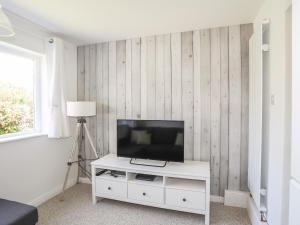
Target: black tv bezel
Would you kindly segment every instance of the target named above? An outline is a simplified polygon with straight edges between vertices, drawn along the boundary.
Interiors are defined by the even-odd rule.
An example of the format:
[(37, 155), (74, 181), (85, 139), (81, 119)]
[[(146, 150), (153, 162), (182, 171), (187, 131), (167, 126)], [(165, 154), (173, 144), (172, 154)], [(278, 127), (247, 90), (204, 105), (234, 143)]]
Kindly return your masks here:
[[(178, 122), (182, 122), (183, 124), (183, 156), (182, 160), (174, 161), (169, 161), (172, 162), (177, 162), (184, 163), (185, 150), (184, 146), (185, 140), (185, 133), (184, 135), (185, 124), (184, 120), (155, 120), (147, 119), (117, 119), (116, 128), (116, 132), (118, 132), (118, 122), (121, 121), (155, 121)], [(117, 157), (130, 158), (130, 157), (119, 155), (118, 150), (118, 140), (116, 140), (117, 144), (116, 147), (117, 145), (116, 153), (117, 151)], [(150, 160), (161, 161), (166, 161), (164, 160), (155, 159), (147, 158), (133, 158), (136, 159)], [(116, 137), (118, 137), (118, 133), (116, 133)]]

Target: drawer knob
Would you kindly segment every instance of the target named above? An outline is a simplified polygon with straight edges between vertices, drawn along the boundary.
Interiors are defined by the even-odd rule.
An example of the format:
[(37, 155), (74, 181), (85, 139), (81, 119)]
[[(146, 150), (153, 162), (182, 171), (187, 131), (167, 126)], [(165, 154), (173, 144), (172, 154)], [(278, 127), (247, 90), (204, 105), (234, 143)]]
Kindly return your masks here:
[(111, 187), (108, 187), (108, 190), (111, 190)]
[(146, 193), (145, 192), (141, 193), (144, 195), (142, 196), (146, 196)]
[(185, 202), (186, 202), (186, 198), (183, 198), (182, 201)]

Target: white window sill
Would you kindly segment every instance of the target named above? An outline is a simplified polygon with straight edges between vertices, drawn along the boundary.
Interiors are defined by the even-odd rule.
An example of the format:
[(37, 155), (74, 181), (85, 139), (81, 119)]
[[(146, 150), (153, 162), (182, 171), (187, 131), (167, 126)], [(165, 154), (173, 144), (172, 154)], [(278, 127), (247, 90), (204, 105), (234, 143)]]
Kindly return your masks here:
[(0, 144), (3, 143), (11, 142), (16, 141), (22, 140), (25, 139), (33, 138), (37, 137), (46, 136), (46, 134), (42, 133), (29, 133), (31, 134), (26, 134), (18, 135), (9, 137), (5, 137), (1, 138), (0, 136)]

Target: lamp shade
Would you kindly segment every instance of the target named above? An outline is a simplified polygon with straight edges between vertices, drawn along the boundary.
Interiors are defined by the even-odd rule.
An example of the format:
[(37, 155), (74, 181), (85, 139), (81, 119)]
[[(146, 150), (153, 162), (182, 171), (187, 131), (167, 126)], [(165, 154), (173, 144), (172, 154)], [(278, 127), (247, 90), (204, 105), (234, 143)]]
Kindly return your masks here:
[(93, 101), (69, 101), (71, 102), (67, 102), (67, 116), (74, 117), (86, 117), (95, 116), (96, 114), (96, 103)]
[(2, 7), (0, 4), (0, 37), (10, 37), (15, 35), (15, 33), (10, 22), (8, 18), (5, 14), (2, 9)]

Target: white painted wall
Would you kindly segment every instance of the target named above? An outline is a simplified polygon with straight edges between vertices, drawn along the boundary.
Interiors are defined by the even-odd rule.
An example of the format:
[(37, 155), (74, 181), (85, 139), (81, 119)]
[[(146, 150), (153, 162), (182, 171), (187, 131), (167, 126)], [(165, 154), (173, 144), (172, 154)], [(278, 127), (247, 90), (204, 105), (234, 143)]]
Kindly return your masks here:
[(292, 125), (291, 162), (290, 181), (289, 214), (289, 225), (296, 225), (300, 224), (300, 216), (299, 212), (300, 204), (300, 168), (299, 164), (300, 160), (300, 141), (299, 137), (300, 127), (300, 104), (299, 100), (300, 92), (300, 67), (299, 63), (300, 55), (300, 42), (299, 44), (300, 36), (300, 28), (299, 24), (300, 20), (300, 1), (294, 0), (292, 8), (292, 19), (293, 23), (292, 26)]
[[(283, 178), (284, 176), (283, 195), (283, 220), (281, 220), (287, 224), (291, 224), (289, 222), (289, 197), (288, 199), (289, 193), (289, 183), (291, 176), (291, 160), (292, 150), (291, 146), (292, 134), (292, 94), (292, 5), (287, 9), (285, 18), (286, 28), (286, 33), (285, 31), (286, 39), (286, 99), (285, 107), (286, 111), (285, 119), (286, 117), (285, 132), (285, 148), (284, 167), (284, 171)], [(298, 131), (297, 133), (297, 140), (298, 138)]]
[[(286, 109), (287, 103), (286, 99), (287, 93), (286, 64), (285, 58), (286, 54), (286, 12), (290, 4), (290, 0), (266, 0), (259, 11), (253, 25), (258, 26), (264, 18), (270, 19), (270, 73), (267, 85), (269, 88), (264, 90), (268, 100), (266, 104), (269, 113), (267, 113), (264, 122), (263, 120), (264, 125), (268, 127), (264, 132), (265, 144), (263, 150), (269, 152), (268, 165), (268, 177), (263, 182), (267, 184), (268, 188), (267, 204), (268, 210), (268, 223), (271, 225), (283, 225), (287, 224), (286, 217), (288, 208), (285, 206), (289, 195), (285, 191), (288, 184), (287, 179), (289, 178), (285, 176), (286, 160), (290, 153), (290, 149), (286, 148), (289, 146), (285, 132), (288, 125), (287, 119), (288, 115), (288, 110)], [(271, 96), (274, 95), (274, 104), (271, 104)]]
[[(66, 164), (71, 146), (71, 138), (65, 139), (48, 139), (46, 135), (37, 137), (4, 143), (0, 143), (0, 198), (4, 198), (37, 205), (57, 194), (61, 189), (66, 169)], [(0, 39), (0, 40), (37, 52), (45, 54), (45, 39), (51, 34), (39, 27), (15, 15), (8, 13), (17, 35), (11, 39)], [(69, 66), (66, 73), (68, 86), (67, 95), (67, 100), (77, 100), (77, 47), (70, 43), (66, 44)], [(75, 167), (71, 172), (70, 180), (74, 185), (77, 171)], [(74, 121), (71, 122), (74, 126)]]
[[(61, 187), (66, 166), (66, 162), (71, 144), (71, 139), (62, 139), (58, 140), (52, 139), (48, 139), (46, 135), (41, 137), (38, 137), (0, 144), (0, 178), (1, 182), (0, 189), (0, 198), (5, 198), (35, 205), (37, 205), (57, 194)], [(74, 182), (75, 177), (73, 172), (71, 176)]]

